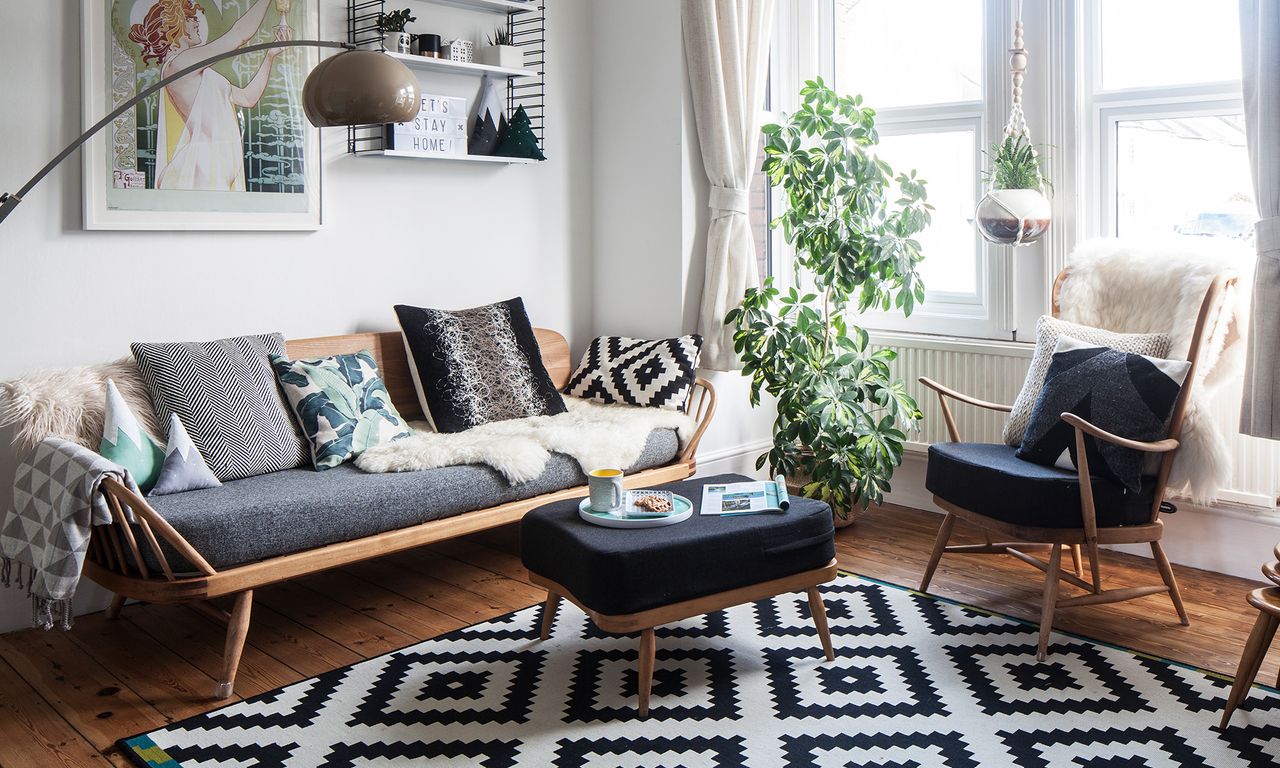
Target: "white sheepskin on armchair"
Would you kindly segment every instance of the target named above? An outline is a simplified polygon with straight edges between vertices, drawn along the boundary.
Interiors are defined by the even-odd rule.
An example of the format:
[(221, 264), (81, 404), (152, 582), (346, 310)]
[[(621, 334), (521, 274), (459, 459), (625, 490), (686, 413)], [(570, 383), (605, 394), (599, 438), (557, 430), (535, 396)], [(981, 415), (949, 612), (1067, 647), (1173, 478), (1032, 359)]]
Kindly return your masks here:
[(1231, 477), (1231, 457), (1223, 432), (1234, 425), (1217, 424), (1210, 416), (1209, 403), (1220, 388), (1241, 374), (1246, 349), (1241, 337), (1248, 325), (1248, 292), (1254, 252), (1243, 243), (1178, 239), (1136, 242), (1102, 237), (1081, 243), (1067, 260), (1070, 272), (1059, 293), (1060, 318), (1068, 321), (1125, 333), (1168, 333), (1171, 339), (1171, 358), (1186, 359), (1203, 296), (1216, 275), (1225, 274), (1240, 277), (1237, 287), (1228, 289), (1210, 322), (1211, 334), (1201, 348), (1199, 365), (1169, 483), (1170, 491), (1182, 493), (1200, 503), (1212, 502)]

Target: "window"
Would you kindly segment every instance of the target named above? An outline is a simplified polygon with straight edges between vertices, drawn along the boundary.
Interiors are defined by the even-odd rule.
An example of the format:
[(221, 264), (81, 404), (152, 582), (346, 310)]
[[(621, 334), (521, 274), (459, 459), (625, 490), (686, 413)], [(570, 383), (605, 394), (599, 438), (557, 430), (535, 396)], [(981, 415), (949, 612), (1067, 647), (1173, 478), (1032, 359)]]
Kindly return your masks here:
[(1086, 216), (1091, 233), (1129, 237), (1181, 236), (1251, 239), (1256, 213), (1248, 161), (1240, 88), (1240, 54), (1237, 4), (1176, 0), (1090, 0), (1087, 11), (1083, 51), (1091, 128), (1089, 138), (1092, 208)]

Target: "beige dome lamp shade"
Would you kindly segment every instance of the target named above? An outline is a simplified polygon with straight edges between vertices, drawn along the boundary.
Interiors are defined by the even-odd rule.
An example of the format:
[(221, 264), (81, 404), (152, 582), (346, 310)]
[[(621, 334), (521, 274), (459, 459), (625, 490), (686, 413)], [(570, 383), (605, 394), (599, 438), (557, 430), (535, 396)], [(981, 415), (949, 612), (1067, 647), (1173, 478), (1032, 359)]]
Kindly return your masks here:
[(1010, 50), (1010, 69), (1012, 76), (1012, 108), (1000, 142), (994, 149), (988, 191), (976, 206), (975, 221), (982, 237), (993, 244), (1019, 246), (1035, 243), (1048, 231), (1052, 217), (1052, 206), (1045, 192), (1047, 184), (1040, 170), (1040, 159), (1031, 138), (1022, 105), (1022, 85), (1027, 64), (1027, 53), (1023, 44), (1023, 26), (1019, 7), (1019, 17), (1015, 25), (1014, 45)]
[(365, 125), (410, 121), (418, 114), (420, 102), (416, 77), (403, 63), (383, 53), (356, 49), (353, 44), (327, 40), (281, 40), (245, 46), (221, 53), (190, 65), (159, 80), (122, 103), (67, 145), (16, 192), (0, 194), (0, 222), (4, 221), (40, 181), (89, 139), (113, 121), (168, 84), (219, 61), (241, 55), (276, 48), (299, 47), (340, 48), (341, 52), (322, 61), (308, 76), (303, 89), (303, 107), (308, 120), (317, 127)]
[(420, 102), (416, 77), (403, 63), (383, 53), (364, 50), (348, 50), (325, 59), (309, 74), (303, 89), (303, 107), (309, 121), (317, 127), (363, 125), (411, 121), (418, 114)]

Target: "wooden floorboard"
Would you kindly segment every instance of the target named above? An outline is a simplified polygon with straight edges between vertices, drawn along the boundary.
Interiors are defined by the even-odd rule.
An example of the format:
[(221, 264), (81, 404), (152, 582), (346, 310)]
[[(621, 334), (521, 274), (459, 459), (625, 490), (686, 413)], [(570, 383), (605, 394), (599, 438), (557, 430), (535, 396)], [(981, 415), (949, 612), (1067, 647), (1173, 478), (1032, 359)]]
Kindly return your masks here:
[[(222, 625), (186, 606), (130, 605), (120, 620), (108, 621), (100, 614), (80, 617), (71, 633), (25, 630), (0, 636), (0, 766), (127, 764), (111, 745), (118, 739), (226, 704), (208, 698), (221, 668)], [(253, 618), (234, 701), (540, 602), (544, 593), (532, 585), (519, 557), (519, 536), (515, 525), (256, 590)], [(1254, 617), (1243, 600), (1255, 582), (1176, 566), (1193, 626), (1181, 627), (1165, 595), (1118, 604), (1059, 610), (1055, 623), (1059, 629), (1228, 674), (1233, 672)], [(917, 587), (941, 517), (927, 512), (890, 507), (874, 509), (837, 535), (838, 560), (844, 569), (903, 586)], [(1006, 556), (947, 556), (930, 587), (934, 594), (1028, 620), (1039, 618), (1041, 573)], [(1112, 587), (1159, 583), (1159, 576), (1150, 560), (1109, 551), (1102, 559), (1105, 586)], [(1273, 653), (1258, 679), (1274, 681), (1279, 653)], [(958, 525), (955, 543), (978, 542), (976, 533)]]

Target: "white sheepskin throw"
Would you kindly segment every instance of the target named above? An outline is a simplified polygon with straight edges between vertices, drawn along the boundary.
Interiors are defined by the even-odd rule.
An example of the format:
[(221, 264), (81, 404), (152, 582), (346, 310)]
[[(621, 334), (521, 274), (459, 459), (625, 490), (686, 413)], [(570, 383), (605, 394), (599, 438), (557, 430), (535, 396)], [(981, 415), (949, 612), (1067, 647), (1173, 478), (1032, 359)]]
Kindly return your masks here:
[[(1240, 276), (1239, 285), (1248, 287), (1254, 256), (1244, 244), (1177, 239), (1136, 242), (1101, 237), (1080, 244), (1068, 260), (1070, 274), (1059, 293), (1060, 317), (1068, 321), (1124, 333), (1168, 333), (1171, 339), (1171, 358), (1186, 359), (1201, 303), (1214, 276), (1224, 274)], [(1248, 326), (1248, 290), (1228, 289), (1216, 312), (1209, 317), (1211, 333), (1201, 348), (1200, 362), (1170, 479), (1170, 489), (1203, 503), (1215, 501), (1218, 490), (1231, 480), (1231, 458), (1222, 427), (1210, 417), (1209, 404), (1215, 392), (1242, 372), (1245, 348), (1240, 336)]]
[(129, 357), (107, 363), (39, 373), (0, 383), (0, 426), (15, 427), (14, 450), (19, 457), (25, 456), (47, 437), (56, 436), (97, 451), (102, 435), (106, 396), (106, 380), (112, 379), (148, 434), (154, 438), (165, 435), (159, 428), (146, 386), (134, 361)]
[(360, 469), (373, 473), (416, 471), (456, 465), (477, 463), (491, 466), (513, 484), (530, 481), (543, 473), (551, 451), (565, 454), (577, 460), (584, 472), (601, 467), (628, 468), (640, 457), (651, 431), (663, 428), (676, 430), (682, 447), (697, 429), (691, 416), (668, 409), (599, 404), (572, 397), (564, 397), (567, 413), (487, 423), (459, 433), (437, 433), (417, 422), (411, 436), (376, 446), (364, 452), (355, 462)]

